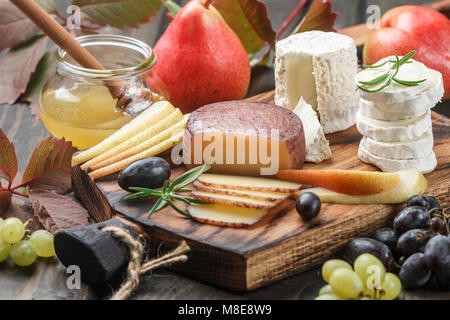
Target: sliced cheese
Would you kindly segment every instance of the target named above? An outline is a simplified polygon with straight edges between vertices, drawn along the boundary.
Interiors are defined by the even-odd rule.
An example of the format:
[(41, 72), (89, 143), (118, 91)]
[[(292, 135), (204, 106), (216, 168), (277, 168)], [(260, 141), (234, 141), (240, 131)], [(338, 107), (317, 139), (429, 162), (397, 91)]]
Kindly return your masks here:
[(298, 168), (303, 168), (305, 149), (304, 132), (301, 120), (292, 112), (279, 106), (262, 103), (245, 101), (231, 101), (207, 105), (198, 109), (191, 114), (187, 123), (183, 141), (183, 162), (189, 168), (207, 163), (213, 166), (209, 172), (249, 176), (274, 175), (279, 169)]
[(239, 190), (248, 191), (246, 190), (257, 191), (272, 192), (291, 193), (301, 189), (301, 184), (281, 180), (259, 177), (251, 177), (237, 176), (213, 174), (202, 174), (197, 181), (209, 187), (224, 188), (231, 190)]
[(432, 130), (431, 129), (419, 138), (413, 140), (397, 142), (380, 142), (364, 136), (360, 143), (367, 151), (376, 156), (391, 159), (403, 160), (426, 157), (428, 155), (433, 151), (433, 145), (434, 143)]
[(425, 174), (433, 171), (437, 166), (437, 161), (435, 153), (432, 151), (428, 154), (421, 158), (408, 159), (404, 160), (390, 159), (377, 156), (371, 153), (365, 149), (363, 145), (359, 145), (358, 154), (360, 160), (366, 163), (374, 165), (379, 168), (385, 172), (394, 172), (408, 169), (412, 168), (416, 168)]
[(287, 197), (279, 199), (272, 199), (260, 200), (248, 197), (244, 195), (238, 196), (199, 191), (200, 190), (193, 190), (192, 195), (199, 200), (211, 203), (227, 205), (239, 207), (258, 209), (269, 209), (273, 207)]
[(375, 102), (361, 99), (360, 105), (362, 114), (363, 114), (372, 118), (382, 120), (397, 120), (414, 118), (424, 114), (429, 109), (434, 107), (442, 98), (444, 94), (444, 90), (442, 74), (429, 68), (428, 73), (429, 80), (427, 82), (428, 84), (426, 88), (418, 94), (409, 96), (405, 101), (388, 104), (386, 101), (381, 101)]
[(326, 160), (331, 159), (332, 155), (328, 140), (326, 138), (316, 113), (308, 103), (301, 97), (299, 102), (293, 112), (298, 115), (302, 121), (305, 135), (305, 161), (308, 162), (319, 163)]
[(404, 120), (390, 121), (384, 121), (372, 119), (362, 115), (360, 111), (357, 112), (356, 118), (356, 122), (358, 130), (363, 136), (369, 137), (377, 141), (386, 142), (407, 141), (416, 139), (420, 137), (425, 133), (429, 131), (432, 125), (431, 116), (431, 112), (429, 109), (424, 115), (418, 118)]
[(360, 103), (360, 110), (361, 114), (369, 118), (385, 121), (393, 121), (400, 120), (413, 119), (421, 116), (425, 114), (425, 113), (431, 108), (423, 104), (421, 108), (415, 108), (414, 111), (409, 112), (401, 111), (395, 112), (397, 111), (387, 111), (378, 107), (375, 103), (365, 100), (361, 98)]
[(284, 193), (265, 192), (245, 190), (239, 190), (223, 188), (218, 188), (212, 187), (205, 185), (198, 181), (197, 180), (194, 184), (196, 190), (202, 192), (215, 193), (225, 195), (237, 196), (246, 197), (257, 200), (268, 201), (270, 202), (283, 200), (291, 194), (289, 193)]
[[(411, 97), (419, 94), (427, 88), (430, 76), (428, 72), (429, 69), (422, 63), (411, 59), (412, 63), (406, 63), (401, 66), (395, 78), (404, 81), (416, 81), (425, 80), (425, 81), (415, 86), (406, 86), (394, 81), (387, 87), (377, 92), (367, 92), (360, 90), (360, 96), (364, 99), (369, 101), (380, 102), (387, 104), (391, 104), (400, 102), (411, 99)], [(394, 63), (390, 62), (379, 68), (368, 68), (358, 73), (357, 78), (358, 82), (369, 82), (389, 72), (392, 77), (394, 74), (394, 70), (392, 70)], [(395, 55), (382, 59), (374, 65), (381, 65), (387, 60), (392, 61), (396, 61)], [(370, 90), (376, 90), (384, 86), (387, 81), (382, 83), (366, 88)]]
[(311, 192), (315, 193), (320, 199), (324, 203), (349, 204), (389, 204), (406, 202), (409, 198), (415, 195), (424, 193), (428, 186), (427, 181), (420, 171), (414, 168), (408, 170), (397, 172), (400, 176), (400, 183), (394, 189), (381, 193), (370, 195), (349, 195), (328, 190), (327, 189), (319, 188), (305, 189), (297, 193)]
[(259, 221), (270, 212), (267, 210), (261, 210), (229, 206), (225, 205), (212, 204), (210, 205), (194, 205), (188, 206), (187, 211), (192, 217), (194, 219), (200, 222), (215, 225), (231, 227), (244, 227), (252, 225)]
[(275, 78), (276, 85), (275, 96), (275, 103), (293, 111), (301, 97), (318, 112), (323, 129), (326, 134), (344, 130), (355, 124), (354, 115), (359, 106), (359, 97), (354, 80), (357, 74), (357, 58), (355, 42), (348, 36), (332, 32), (312, 31), (293, 35), (276, 43)]

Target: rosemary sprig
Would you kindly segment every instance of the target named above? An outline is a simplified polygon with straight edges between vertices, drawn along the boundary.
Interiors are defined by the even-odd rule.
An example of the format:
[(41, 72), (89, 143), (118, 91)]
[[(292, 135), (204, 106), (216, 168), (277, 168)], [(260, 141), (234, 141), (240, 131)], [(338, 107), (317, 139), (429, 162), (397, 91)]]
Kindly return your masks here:
[[(398, 73), (401, 66), (407, 63), (413, 63), (409, 60), (416, 54), (416, 51), (411, 51), (406, 55), (400, 59), (397, 54), (396, 56), (395, 54), (396, 60), (388, 60), (381, 64), (373, 66), (363, 66), (366, 68), (371, 68), (373, 69), (382, 67), (388, 63), (393, 63), (393, 65), (388, 72), (370, 81), (365, 82), (363, 81), (359, 81), (358, 88), (365, 92), (372, 93), (379, 92), (391, 85), (393, 81), (406, 86), (416, 86), (426, 81), (426, 79), (415, 81), (408, 81), (397, 79), (396, 77)], [(384, 85), (377, 89), (372, 90), (367, 88), (367, 86), (374, 86), (382, 83), (386, 81)], [(393, 75), (390, 74), (394, 71)]]
[(130, 187), (129, 190), (137, 192), (124, 198), (124, 200), (128, 200), (155, 197), (159, 197), (147, 216), (148, 218), (154, 213), (162, 209), (167, 205), (171, 206), (175, 211), (184, 216), (190, 217), (189, 213), (177, 207), (174, 202), (174, 199), (182, 201), (190, 205), (193, 204), (208, 204), (208, 203), (189, 196), (181, 195), (178, 193), (184, 193), (191, 192), (191, 189), (186, 189), (185, 187), (198, 179), (199, 176), (211, 168), (207, 163), (202, 166), (196, 167), (184, 173), (170, 183), (167, 179), (161, 189), (152, 189), (137, 187)]

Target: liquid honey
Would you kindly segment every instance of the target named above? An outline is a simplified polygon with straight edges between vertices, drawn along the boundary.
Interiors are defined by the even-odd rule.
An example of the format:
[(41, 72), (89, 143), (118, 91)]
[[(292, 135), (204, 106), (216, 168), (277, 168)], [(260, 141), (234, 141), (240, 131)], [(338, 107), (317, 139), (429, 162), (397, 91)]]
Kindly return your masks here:
[(67, 141), (72, 141), (73, 145), (80, 150), (94, 146), (112, 134), (134, 118), (117, 111), (116, 106), (116, 100), (111, 95), (107, 87), (100, 85), (96, 86), (79, 84), (70, 89), (64, 88), (55, 89), (50, 88), (43, 92), (41, 97), (40, 112), (40, 116), (45, 126), (51, 134), (58, 138), (64, 137)]

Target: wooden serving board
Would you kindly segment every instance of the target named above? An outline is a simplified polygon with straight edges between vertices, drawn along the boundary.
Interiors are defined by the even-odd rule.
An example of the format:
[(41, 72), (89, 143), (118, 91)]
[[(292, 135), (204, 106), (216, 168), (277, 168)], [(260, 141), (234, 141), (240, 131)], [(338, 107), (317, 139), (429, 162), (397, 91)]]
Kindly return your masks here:
[[(170, 208), (157, 212), (149, 219), (144, 218), (153, 204), (149, 201), (126, 202), (122, 200), (127, 193), (120, 189), (116, 180), (117, 176), (111, 176), (94, 182), (87, 174), (78, 168), (73, 169), (73, 186), (76, 194), (97, 221), (107, 220), (116, 214), (120, 214), (140, 223), (144, 226), (151, 236), (152, 255), (174, 248), (181, 240), (185, 239), (191, 248), (187, 263), (172, 267), (176, 271), (193, 278), (219, 287), (241, 292), (252, 290), (312, 267), (323, 262), (338, 251), (352, 238), (370, 235), (374, 230), (390, 223), (402, 205), (345, 205), (323, 204), (318, 225), (304, 224), (294, 208), (294, 201), (283, 211), (275, 217), (260, 222), (250, 228), (238, 229), (205, 225), (179, 215)], [(426, 176), (429, 184), (427, 193), (436, 197), (444, 203), (449, 201), (450, 187), (450, 147), (449, 120), (443, 116), (433, 113), (433, 128), (435, 140), (435, 149), (438, 159), (438, 168), (432, 173)], [(329, 135), (333, 158), (320, 164), (306, 164), (305, 169), (333, 169), (376, 170), (375, 167), (362, 163), (357, 156), (358, 145), (361, 138), (356, 126), (345, 131)], [(273, 103), (273, 91), (251, 98), (250, 100)], [(172, 175), (179, 175), (185, 168), (175, 168)]]

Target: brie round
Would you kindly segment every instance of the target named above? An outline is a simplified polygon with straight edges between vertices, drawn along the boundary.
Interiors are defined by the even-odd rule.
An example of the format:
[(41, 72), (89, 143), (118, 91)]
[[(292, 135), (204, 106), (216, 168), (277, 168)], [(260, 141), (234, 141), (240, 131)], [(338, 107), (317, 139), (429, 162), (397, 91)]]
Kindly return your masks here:
[(383, 121), (370, 118), (362, 114), (359, 110), (356, 115), (356, 122), (358, 130), (363, 136), (369, 137), (377, 141), (384, 142), (390, 142), (414, 140), (420, 137), (432, 127), (431, 112), (429, 109), (425, 114), (420, 117), (412, 119), (392, 121)]
[(432, 151), (428, 154), (421, 158), (407, 159), (403, 160), (391, 159), (380, 157), (366, 150), (363, 145), (360, 144), (359, 148), (358, 153), (360, 160), (366, 163), (375, 165), (376, 166), (385, 172), (394, 172), (408, 169), (412, 168), (416, 168), (425, 174), (433, 171), (437, 166), (437, 161), (435, 153)]
[(432, 131), (431, 129), (420, 137), (414, 140), (394, 142), (380, 142), (365, 136), (361, 141), (361, 145), (369, 152), (377, 156), (390, 159), (404, 160), (425, 157), (433, 151), (433, 145), (434, 143)]

